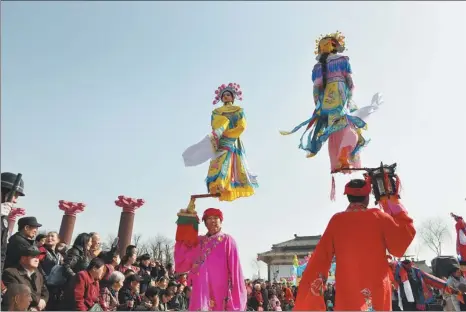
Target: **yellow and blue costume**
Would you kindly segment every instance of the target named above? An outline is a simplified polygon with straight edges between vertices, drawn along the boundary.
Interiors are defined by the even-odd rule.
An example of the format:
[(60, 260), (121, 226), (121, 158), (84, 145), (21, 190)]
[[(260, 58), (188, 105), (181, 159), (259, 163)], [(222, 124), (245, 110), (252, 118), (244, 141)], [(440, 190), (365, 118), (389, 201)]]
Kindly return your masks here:
[[(227, 102), (223, 106), (213, 110), (211, 120), (212, 132), (210, 137), (213, 149), (219, 156), (211, 159), (206, 181), (209, 194), (218, 195), (220, 201), (232, 201), (238, 198), (250, 196), (254, 194), (254, 188), (258, 187), (257, 177), (250, 172), (248, 168), (245, 156), (245, 150), (242, 142), (240, 136), (246, 128), (246, 121), (245, 114), (242, 108), (233, 104), (233, 102)], [(239, 85), (231, 83), (228, 85), (222, 85), (216, 91), (216, 96), (213, 104), (216, 104), (222, 97), (223, 93), (230, 92), (235, 99), (242, 100), (242, 93)]]

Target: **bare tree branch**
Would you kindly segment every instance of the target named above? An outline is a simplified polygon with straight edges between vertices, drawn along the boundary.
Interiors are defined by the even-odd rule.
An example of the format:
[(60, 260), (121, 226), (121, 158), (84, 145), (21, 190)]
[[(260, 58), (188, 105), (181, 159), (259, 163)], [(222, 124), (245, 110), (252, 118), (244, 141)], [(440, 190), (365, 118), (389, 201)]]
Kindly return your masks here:
[(116, 235), (110, 234), (108, 234), (106, 240), (101, 242), (101, 246), (102, 250), (106, 251), (110, 250), (115, 238), (116, 238)]
[(140, 241), (141, 243), (142, 235), (143, 234), (133, 234), (132, 240), (132, 244), (137, 247), (139, 247)]
[(150, 238), (147, 244), (148, 253), (150, 254), (152, 258), (162, 263), (173, 263), (174, 257), (173, 255), (174, 243), (171, 239), (165, 236), (161, 235), (157, 235), (157, 236)]
[(431, 218), (424, 221), (421, 226), (418, 232), (423, 243), (439, 257), (442, 253), (442, 249), (443, 245), (448, 238), (451, 238), (450, 234), (448, 230), (448, 226), (444, 220), (440, 218)]

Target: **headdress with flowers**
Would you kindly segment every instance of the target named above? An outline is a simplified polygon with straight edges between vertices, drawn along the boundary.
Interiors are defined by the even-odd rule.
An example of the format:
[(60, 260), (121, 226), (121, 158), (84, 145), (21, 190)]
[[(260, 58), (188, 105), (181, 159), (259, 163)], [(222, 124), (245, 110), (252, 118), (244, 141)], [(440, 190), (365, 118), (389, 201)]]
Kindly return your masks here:
[(227, 92), (227, 91), (231, 93), (234, 99), (238, 99), (238, 100), (242, 101), (242, 92), (239, 84), (235, 83), (230, 83), (227, 85), (223, 84), (216, 89), (218, 90), (215, 90), (215, 99), (214, 97), (213, 105), (217, 104), (221, 99), (223, 95), (223, 93)]
[(316, 40), (316, 44), (315, 53), (316, 55), (320, 54), (320, 44), (323, 39), (331, 38), (335, 39), (337, 43), (337, 47), (336, 48), (339, 53), (342, 53), (345, 49), (345, 37), (342, 33), (337, 30), (335, 33), (326, 34), (326, 35), (321, 34), (319, 38), (317, 39)]

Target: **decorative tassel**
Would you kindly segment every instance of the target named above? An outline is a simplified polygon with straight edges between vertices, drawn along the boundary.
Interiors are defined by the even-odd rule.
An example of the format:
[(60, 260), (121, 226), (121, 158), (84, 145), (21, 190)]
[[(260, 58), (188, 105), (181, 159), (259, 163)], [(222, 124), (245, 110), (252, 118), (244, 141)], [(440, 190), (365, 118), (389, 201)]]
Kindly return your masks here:
[(332, 181), (331, 192), (330, 197), (331, 201), (335, 201), (336, 193), (336, 185), (334, 177), (334, 175), (332, 175)]

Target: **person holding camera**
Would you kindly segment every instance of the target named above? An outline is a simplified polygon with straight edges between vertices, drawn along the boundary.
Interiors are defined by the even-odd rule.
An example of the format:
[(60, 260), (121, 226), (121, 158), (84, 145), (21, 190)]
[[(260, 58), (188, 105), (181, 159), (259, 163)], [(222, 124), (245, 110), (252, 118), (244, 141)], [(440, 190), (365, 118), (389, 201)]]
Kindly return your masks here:
[(347, 209), (334, 215), (329, 222), (326, 229), (308, 263), (301, 280), (294, 310), (299, 311), (326, 311), (324, 296), (325, 286), (333, 257), (336, 256), (336, 276), (338, 276), (338, 295), (333, 306), (335, 311), (349, 310), (360, 311), (390, 311), (392, 307), (390, 278), (386, 255), (387, 249), (394, 257), (402, 257), (414, 238), (416, 232), (412, 221), (403, 206), (399, 201), (398, 187), (394, 190), (394, 194), (379, 196), (380, 192), (374, 189), (374, 193), (383, 210), (375, 208), (368, 208), (370, 195), (372, 191), (371, 177), (366, 175), (366, 179), (355, 179), (346, 184), (345, 190), (349, 203)]

